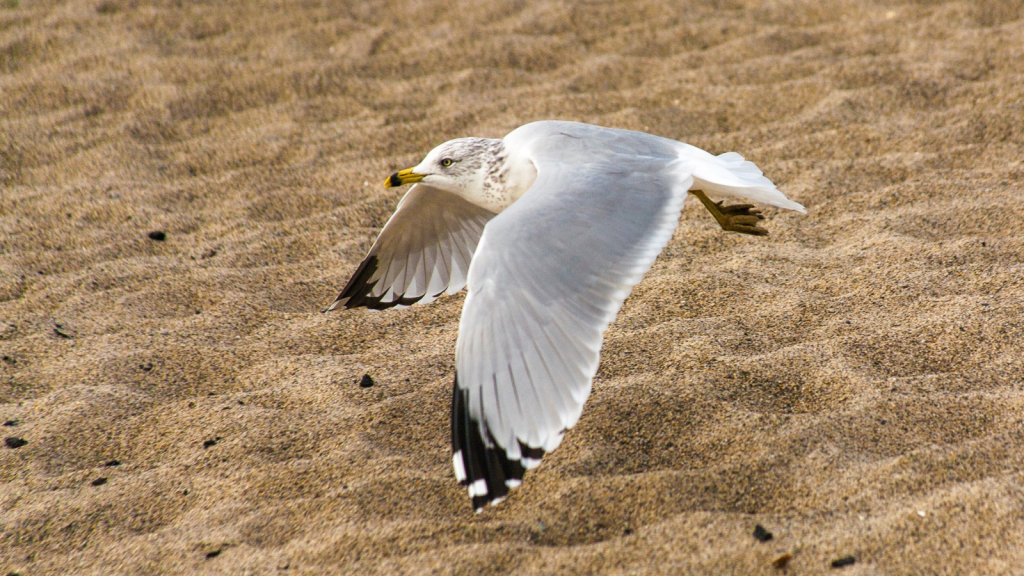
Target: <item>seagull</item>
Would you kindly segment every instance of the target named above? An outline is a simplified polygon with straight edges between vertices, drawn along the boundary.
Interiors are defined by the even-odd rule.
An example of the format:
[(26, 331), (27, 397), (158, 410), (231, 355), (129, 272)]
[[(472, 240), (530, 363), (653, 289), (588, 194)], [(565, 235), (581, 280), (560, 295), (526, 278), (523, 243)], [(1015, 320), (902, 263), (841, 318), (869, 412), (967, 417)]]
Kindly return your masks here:
[(474, 511), (499, 503), (522, 482), (525, 471), (539, 465), (543, 456), (559, 447), (565, 433), (577, 423), (591, 390), (605, 330), (672, 236), (688, 193), (697, 197), (725, 231), (762, 236), (769, 232), (758, 224), (764, 217), (752, 204), (725, 205), (708, 197), (740, 198), (806, 214), (804, 206), (787, 198), (755, 165), (734, 152), (716, 155), (682, 142), (645, 133), (563, 121), (542, 121), (523, 125), (501, 139), (460, 138), (438, 145), (416, 166), (390, 175), (385, 187), (413, 184), (346, 285), (328, 310), (363, 307), (378, 310), (426, 303), (469, 286), (459, 325), (451, 418), (454, 477), (467, 489)]

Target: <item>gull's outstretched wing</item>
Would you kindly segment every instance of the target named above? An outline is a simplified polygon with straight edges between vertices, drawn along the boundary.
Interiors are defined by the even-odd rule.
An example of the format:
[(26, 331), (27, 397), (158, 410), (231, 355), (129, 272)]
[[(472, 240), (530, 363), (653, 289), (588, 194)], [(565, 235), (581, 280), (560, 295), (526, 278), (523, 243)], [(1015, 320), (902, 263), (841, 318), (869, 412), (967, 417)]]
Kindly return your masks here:
[(470, 263), (485, 225), (495, 214), (455, 195), (420, 183), (413, 186), (404, 197), (350, 280), (326, 312), (341, 306), (348, 308), (363, 306), (376, 309), (430, 302), (442, 293), (454, 294), (465, 286)]
[(578, 421), (598, 366), (603, 334), (635, 284), (639, 282), (673, 234), (692, 178), (679, 163), (674, 149), (618, 131), (578, 133), (584, 129), (570, 126), (569, 134), (556, 131), (530, 143), (528, 152), (538, 169), (538, 178), (526, 194), (487, 224), (469, 272), (469, 290), (459, 328), (452, 416), (453, 463), (458, 480), (467, 486), (477, 512), (487, 503), (496, 503), (521, 482), (524, 470), (538, 465), (543, 454), (558, 447), (564, 432)]

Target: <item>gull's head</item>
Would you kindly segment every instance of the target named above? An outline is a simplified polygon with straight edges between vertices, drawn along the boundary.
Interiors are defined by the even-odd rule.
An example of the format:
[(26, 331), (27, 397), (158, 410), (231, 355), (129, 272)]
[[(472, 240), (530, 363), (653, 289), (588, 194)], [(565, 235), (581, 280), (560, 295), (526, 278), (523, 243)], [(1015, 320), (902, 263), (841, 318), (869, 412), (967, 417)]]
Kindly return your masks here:
[(385, 187), (399, 186), (419, 182), (468, 198), (478, 195), (484, 188), (488, 175), (493, 175), (504, 161), (502, 140), (479, 138), (460, 138), (443, 143), (435, 148), (416, 166), (393, 174), (385, 182)]

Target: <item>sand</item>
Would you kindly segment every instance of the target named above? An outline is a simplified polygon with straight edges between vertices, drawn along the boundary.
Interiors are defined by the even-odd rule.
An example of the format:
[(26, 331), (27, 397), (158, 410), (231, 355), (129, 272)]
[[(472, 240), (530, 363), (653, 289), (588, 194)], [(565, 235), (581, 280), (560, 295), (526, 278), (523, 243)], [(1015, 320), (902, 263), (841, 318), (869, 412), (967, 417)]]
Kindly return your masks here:
[[(0, 351), (0, 433), (28, 443), (0, 446), (0, 574), (815, 574), (1020, 574), (1024, 562), (1024, 4), (1019, 0), (885, 2), (808, 0), (679, 2), (292, 2), (3, 1), (0, 5)], [(434, 145), (457, 136), (497, 137), (537, 119), (565, 119), (647, 131), (754, 160), (808, 215), (766, 209), (768, 238), (724, 234), (697, 202), (688, 203), (674, 238), (608, 330), (600, 369), (581, 421), (505, 503), (475, 516), (451, 471), (448, 420), (457, 327), (464, 293), (404, 310), (319, 313), (345, 283), (404, 191), (381, 187), (390, 172), (413, 165)], [(757, 524), (774, 534), (766, 543), (752, 537)], [(793, 556), (784, 570), (770, 562), (785, 551)], [(856, 563), (833, 570), (831, 562), (849, 555)]]

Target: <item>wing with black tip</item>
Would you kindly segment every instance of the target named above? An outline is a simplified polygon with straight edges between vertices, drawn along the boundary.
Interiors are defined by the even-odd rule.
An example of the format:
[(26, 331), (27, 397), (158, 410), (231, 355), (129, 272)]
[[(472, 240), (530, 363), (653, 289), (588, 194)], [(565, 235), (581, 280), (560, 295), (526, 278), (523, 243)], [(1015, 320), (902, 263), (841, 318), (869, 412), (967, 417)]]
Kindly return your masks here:
[[(565, 432), (579, 420), (598, 366), (603, 334), (630, 293), (671, 237), (692, 180), (685, 167), (671, 161), (672, 149), (664, 151), (665, 161), (653, 156), (660, 150), (647, 151), (643, 139), (635, 143), (645, 157), (628, 148), (631, 142), (617, 132), (578, 135), (558, 133), (538, 142), (547, 147), (532, 157), (538, 169), (538, 178), (528, 192), (488, 224), (472, 264), (458, 337), (451, 423), (454, 475), (468, 490), (475, 510), (497, 503), (522, 482), (524, 471), (539, 465), (544, 454), (557, 448)], [(604, 144), (602, 137), (611, 141), (607, 151), (590, 149)], [(546, 160), (557, 154), (566, 161)]]
[(455, 195), (420, 183), (413, 186), (403, 198), (364, 259), (332, 305), (326, 309), (365, 307), (378, 310), (432, 301), (442, 293), (454, 294), (465, 286), (470, 263), (485, 226), (495, 214)]

